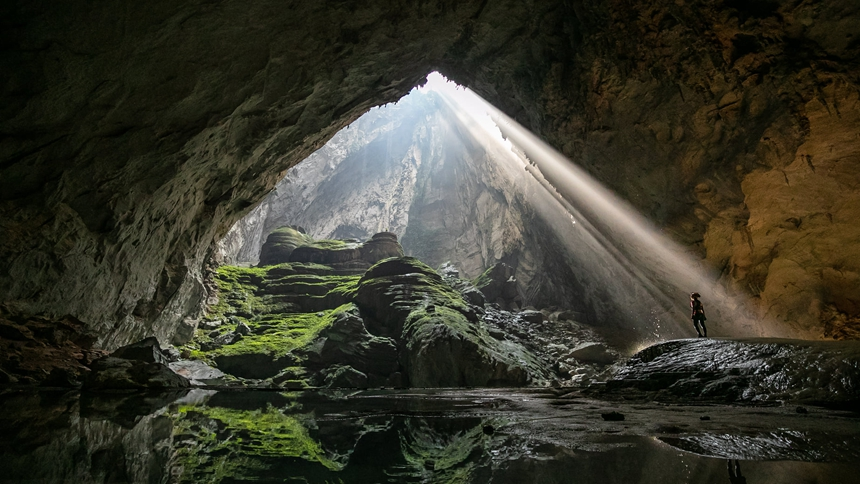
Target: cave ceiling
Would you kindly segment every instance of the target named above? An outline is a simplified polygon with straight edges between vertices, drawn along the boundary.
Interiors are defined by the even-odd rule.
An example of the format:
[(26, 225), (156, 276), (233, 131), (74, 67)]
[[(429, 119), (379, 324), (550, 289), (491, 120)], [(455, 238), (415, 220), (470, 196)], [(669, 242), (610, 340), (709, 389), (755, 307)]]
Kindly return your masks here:
[(90, 325), (107, 347), (154, 334), (166, 340), (203, 291), (200, 271), (215, 241), (260, 200), (290, 168), (371, 107), (399, 99), (434, 69), (479, 93), (582, 166), (720, 272), (726, 285), (758, 298), (761, 311), (807, 337), (856, 337), (860, 311), (860, 135), (860, 4), (854, 1), (550, 1), (367, 1), (287, 2), (279, 1), (77, 2), (11, 1), (0, 7), (0, 77), (3, 85), (0, 122), (0, 297), (6, 311), (74, 316)]

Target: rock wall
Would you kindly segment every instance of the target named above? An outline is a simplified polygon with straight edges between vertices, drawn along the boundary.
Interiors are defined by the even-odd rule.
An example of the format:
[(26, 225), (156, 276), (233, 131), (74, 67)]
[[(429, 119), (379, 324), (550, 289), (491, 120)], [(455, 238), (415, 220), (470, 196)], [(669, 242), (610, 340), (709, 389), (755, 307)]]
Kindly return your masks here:
[(860, 201), (852, 193), (860, 175), (858, 79), (860, 4), (847, 0), (819, 4), (788, 1), (540, 1), (525, 3), (443, 1), (406, 8), (394, 1), (287, 4), (272, 0), (121, 4), (6, 2), (0, 9), (3, 81), (0, 126), (0, 300), (14, 312), (75, 315), (99, 333), (103, 345), (114, 346), (154, 333), (164, 340), (171, 334), (187, 298), (202, 297), (199, 269), (215, 241), (272, 189), (283, 173), (372, 106), (398, 99), (434, 68), (472, 88), (557, 147), (723, 271), (726, 283), (760, 298), (762, 315), (778, 318), (797, 333), (812, 337), (856, 335), (860, 250), (855, 242)]

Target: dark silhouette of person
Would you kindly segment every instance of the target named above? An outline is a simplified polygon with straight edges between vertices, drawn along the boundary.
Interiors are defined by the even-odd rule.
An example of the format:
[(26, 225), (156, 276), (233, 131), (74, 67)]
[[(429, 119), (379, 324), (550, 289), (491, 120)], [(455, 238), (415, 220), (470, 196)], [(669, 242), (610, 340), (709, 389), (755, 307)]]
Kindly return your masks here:
[(742, 475), (738, 459), (734, 461), (734, 468), (733, 470), (732, 460), (728, 458), (727, 464), (730, 482), (732, 484), (747, 484), (746, 478)]
[(699, 337), (707, 337), (707, 330), (705, 324), (706, 319), (702, 302), (699, 300), (700, 294), (695, 292), (690, 295), (691, 316), (694, 326)]

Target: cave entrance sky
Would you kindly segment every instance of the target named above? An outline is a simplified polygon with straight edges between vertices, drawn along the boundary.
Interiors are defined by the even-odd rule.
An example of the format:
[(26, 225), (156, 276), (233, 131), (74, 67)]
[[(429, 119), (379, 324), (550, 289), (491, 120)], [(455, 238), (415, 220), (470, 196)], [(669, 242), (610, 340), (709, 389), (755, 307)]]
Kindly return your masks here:
[(559, 254), (554, 254), (558, 264), (567, 264), (586, 281), (583, 295), (591, 306), (600, 306), (601, 319), (592, 322), (613, 332), (626, 333), (618, 342), (633, 350), (655, 341), (689, 336), (694, 333), (689, 318), (688, 298), (691, 291), (702, 292), (709, 320), (709, 335), (739, 337), (764, 336), (791, 336), (779, 333), (777, 325), (765, 324), (754, 316), (751, 305), (742, 294), (729, 295), (718, 279), (718, 274), (704, 266), (701, 261), (662, 233), (645, 218), (558, 152), (469, 89), (449, 81), (437, 72), (432, 72), (418, 91), (435, 91), (449, 108), (465, 131), (503, 166), (499, 167), (525, 197), (534, 211), (562, 242)]

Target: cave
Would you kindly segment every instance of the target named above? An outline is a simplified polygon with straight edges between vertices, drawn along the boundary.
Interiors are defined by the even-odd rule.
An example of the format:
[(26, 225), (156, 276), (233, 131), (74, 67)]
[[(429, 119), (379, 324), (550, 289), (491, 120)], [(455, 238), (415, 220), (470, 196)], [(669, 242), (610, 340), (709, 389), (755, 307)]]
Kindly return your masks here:
[[(849, 482), (860, 468), (856, 427), (860, 374), (860, 5), (848, 0), (821, 3), (791, 0), (642, 0), (366, 2), (195, 1), (176, 3), (12, 2), (0, 5), (0, 111), (0, 427), (4, 482), (234, 482), (243, 480), (331, 482), (568, 482), (572, 473), (601, 482), (724, 481), (737, 482)], [(498, 175), (490, 149), (454, 119), (457, 109), (431, 96), (415, 101), (436, 71), (485, 102), (518, 176)], [(604, 257), (569, 257), (588, 248), (528, 203), (499, 187), (519, 183), (567, 211), (570, 220), (604, 235), (641, 222)], [(392, 152), (421, 151), (415, 134), (419, 128), (445, 142), (435, 146), (454, 168), (445, 173), (422, 161), (403, 183), (370, 181)], [(574, 170), (632, 215), (617, 226), (590, 217), (599, 211), (553, 167)], [(355, 144), (365, 158), (357, 172), (345, 157), (313, 165), (374, 122), (392, 128), (386, 145)], [(688, 314), (692, 291), (700, 291), (708, 312), (708, 337), (697, 338)], [(300, 196), (282, 187), (314, 175), (332, 198)], [(383, 201), (367, 199), (372, 182), (400, 190)], [(385, 210), (401, 214), (363, 227), (354, 218)], [(632, 277), (631, 290), (618, 291), (613, 259)], [(288, 217), (265, 222), (262, 213), (277, 204)], [(335, 198), (354, 211), (332, 213)], [(460, 216), (467, 207), (481, 213), (474, 221)], [(670, 265), (653, 253), (679, 254)], [(463, 194), (458, 206), (443, 186)], [(413, 118), (384, 118), (397, 110)]]

